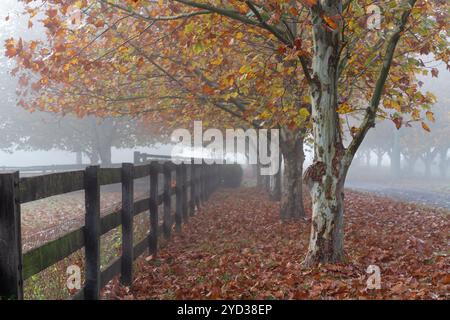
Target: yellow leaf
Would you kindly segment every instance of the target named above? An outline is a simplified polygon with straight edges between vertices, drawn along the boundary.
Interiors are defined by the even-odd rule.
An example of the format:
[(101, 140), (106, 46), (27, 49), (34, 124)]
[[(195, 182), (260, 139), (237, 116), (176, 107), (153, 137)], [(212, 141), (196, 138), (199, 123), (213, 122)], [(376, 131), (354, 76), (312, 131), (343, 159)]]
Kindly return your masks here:
[(219, 65), (222, 64), (223, 58), (221, 57), (219, 57), (211, 61), (211, 64), (215, 65)]
[(309, 95), (304, 95), (303, 98), (303, 102), (309, 104), (311, 103), (311, 96)]
[(391, 104), (392, 108), (398, 111), (401, 111), (401, 108), (399, 102), (395, 100), (393, 100)]
[(126, 67), (119, 65), (118, 68), (120, 73), (124, 74), (127, 73), (128, 69)]
[(306, 121), (310, 115), (309, 111), (305, 108), (301, 108), (299, 111), (299, 115), (302, 122)]
[(431, 122), (435, 122), (435, 118), (433, 112), (429, 111), (427, 111), (426, 114), (427, 119)]
[(268, 119), (272, 116), (271, 115), (267, 110), (265, 111), (262, 113), (261, 112), (260, 119)]
[(235, 38), (239, 40), (243, 38), (244, 36), (245, 35), (241, 32), (239, 32), (237, 33)]
[(341, 114), (345, 114), (349, 113), (353, 111), (352, 107), (347, 103), (342, 103), (337, 110), (338, 113)]
[(240, 68), (239, 73), (243, 74), (248, 73), (253, 69), (250, 68), (252, 67), (248, 65), (244, 65)]
[(413, 110), (411, 115), (414, 120), (416, 120), (420, 119), (420, 111), (416, 109)]

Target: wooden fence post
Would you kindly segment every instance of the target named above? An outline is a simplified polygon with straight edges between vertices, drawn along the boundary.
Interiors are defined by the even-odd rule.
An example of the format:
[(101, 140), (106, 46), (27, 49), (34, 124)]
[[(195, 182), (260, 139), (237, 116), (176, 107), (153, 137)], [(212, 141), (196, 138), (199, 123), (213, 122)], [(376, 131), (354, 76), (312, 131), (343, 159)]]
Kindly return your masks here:
[(187, 183), (187, 167), (184, 161), (181, 165), (182, 171), (182, 208), (183, 222), (186, 223), (188, 222), (188, 202)]
[(21, 232), (20, 197), (19, 188), (19, 171), (12, 173), (4, 173), (0, 174), (0, 299), (23, 299), (22, 259)]
[(183, 194), (182, 185), (183, 181), (182, 176), (182, 169), (181, 164), (178, 164), (176, 168), (176, 202), (175, 223), (175, 228), (177, 232), (181, 232), (183, 204)]
[(195, 196), (196, 198), (195, 191), (196, 185), (195, 180), (196, 176), (195, 171), (195, 165), (193, 160), (191, 160), (190, 169), (190, 199), (189, 204), (190, 212), (189, 212), (191, 216), (194, 216), (195, 214), (195, 205), (196, 207)]
[(86, 269), (86, 282), (84, 296), (86, 300), (95, 300), (99, 298), (100, 288), (100, 189), (98, 177), (99, 166), (91, 166), (86, 168), (85, 173), (85, 205), (86, 209), (85, 222), (85, 247)]
[(122, 248), (121, 271), (121, 284), (128, 286), (132, 285), (133, 275), (133, 232), (134, 210), (134, 165), (129, 163), (122, 163), (122, 210), (121, 214), (122, 226)]
[(157, 163), (153, 162), (150, 165), (150, 202), (149, 206), (150, 216), (150, 225), (149, 248), (149, 253), (155, 256), (157, 255), (158, 245), (158, 230), (159, 226), (158, 207), (158, 179), (159, 177), (157, 167)]
[(171, 210), (171, 200), (172, 176), (171, 163), (164, 163), (164, 192), (164, 208), (163, 215), (164, 213), (163, 227), (164, 237), (168, 240), (171, 236), (172, 227)]

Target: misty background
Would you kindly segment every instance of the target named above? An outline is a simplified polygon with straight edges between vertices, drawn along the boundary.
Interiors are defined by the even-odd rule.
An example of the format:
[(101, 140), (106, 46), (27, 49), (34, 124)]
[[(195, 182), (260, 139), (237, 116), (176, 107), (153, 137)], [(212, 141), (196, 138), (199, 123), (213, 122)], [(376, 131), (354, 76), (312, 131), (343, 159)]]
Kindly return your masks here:
[(41, 39), (44, 34), (44, 27), (35, 22), (32, 28), (28, 28), (28, 19), (22, 15), (23, 7), (21, 3), (16, 0), (1, 0), (0, 5), (0, 42), (2, 47), (0, 57), (0, 166), (26, 166), (64, 164), (73, 164), (77, 162), (90, 163), (102, 162), (106, 164), (110, 162), (115, 163), (133, 161), (133, 151), (138, 151), (152, 153), (170, 154), (171, 147), (152, 140), (149, 132), (140, 127), (138, 122), (134, 119), (108, 119), (104, 120), (91, 118), (79, 119), (75, 117), (63, 117), (38, 111), (31, 113), (18, 106), (19, 101), (16, 92), (19, 80), (12, 76), (13, 64), (4, 54), (4, 46), (5, 40), (12, 37), (26, 40), (35, 39)]

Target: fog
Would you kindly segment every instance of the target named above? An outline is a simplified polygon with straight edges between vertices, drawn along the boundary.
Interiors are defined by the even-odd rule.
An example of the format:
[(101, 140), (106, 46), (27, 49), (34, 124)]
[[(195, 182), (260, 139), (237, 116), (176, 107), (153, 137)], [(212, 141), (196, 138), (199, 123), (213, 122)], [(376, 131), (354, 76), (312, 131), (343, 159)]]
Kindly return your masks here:
[[(0, 167), (15, 167), (45, 165), (74, 164), (80, 156), (76, 153), (82, 152), (82, 163), (101, 162), (100, 151), (100, 144), (107, 144), (110, 148), (110, 158), (106, 162), (116, 163), (133, 161), (133, 151), (153, 153), (169, 154), (171, 147), (150, 139), (148, 132), (135, 130), (137, 123), (135, 119), (106, 120), (114, 122), (112, 132), (108, 124), (104, 125), (105, 119), (81, 119), (61, 117), (47, 113), (37, 112), (31, 113), (18, 106), (17, 87), (17, 79), (10, 74), (14, 64), (4, 55), (4, 43), (7, 38), (40, 39), (44, 33), (44, 29), (37, 19), (31, 29), (27, 27), (28, 21), (22, 14), (23, 8), (20, 2), (16, 0), (1, 0), (0, 5), (0, 41), (1, 45), (0, 64)], [(89, 130), (96, 134), (102, 131), (104, 137), (98, 141), (93, 141), (94, 135), (85, 134)], [(95, 159), (90, 159), (88, 153), (95, 153), (99, 155), (90, 155)], [(77, 137), (81, 131), (85, 132), (83, 136)]]
[(450, 80), (450, 73), (441, 65), (435, 65), (439, 71), (439, 77), (422, 77), (423, 90), (432, 92), (437, 98), (437, 103), (431, 109), (435, 116), (435, 121), (426, 121), (432, 132), (425, 131), (419, 122), (411, 123), (411, 127), (402, 127), (399, 131), (391, 121), (380, 121), (369, 134), (361, 146), (350, 170), (346, 186), (354, 189), (373, 192), (383, 195), (417, 203), (450, 209), (450, 159), (449, 155), (450, 147), (450, 94), (448, 87)]

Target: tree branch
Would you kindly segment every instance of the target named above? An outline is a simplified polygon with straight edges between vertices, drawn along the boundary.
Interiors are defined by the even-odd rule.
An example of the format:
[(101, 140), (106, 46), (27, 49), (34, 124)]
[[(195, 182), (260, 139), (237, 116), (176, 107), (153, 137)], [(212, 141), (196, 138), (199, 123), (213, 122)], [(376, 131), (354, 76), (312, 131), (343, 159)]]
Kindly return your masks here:
[(383, 62), (376, 84), (370, 105), (367, 109), (365, 116), (357, 133), (347, 149), (345, 155), (346, 163), (350, 164), (352, 159), (365, 137), (370, 128), (374, 127), (377, 113), (386, 81), (388, 77), (394, 56), (396, 48), (407, 23), (412, 10), (417, 0), (407, 0), (410, 8), (403, 13), (397, 28), (391, 37), (388, 43)]

